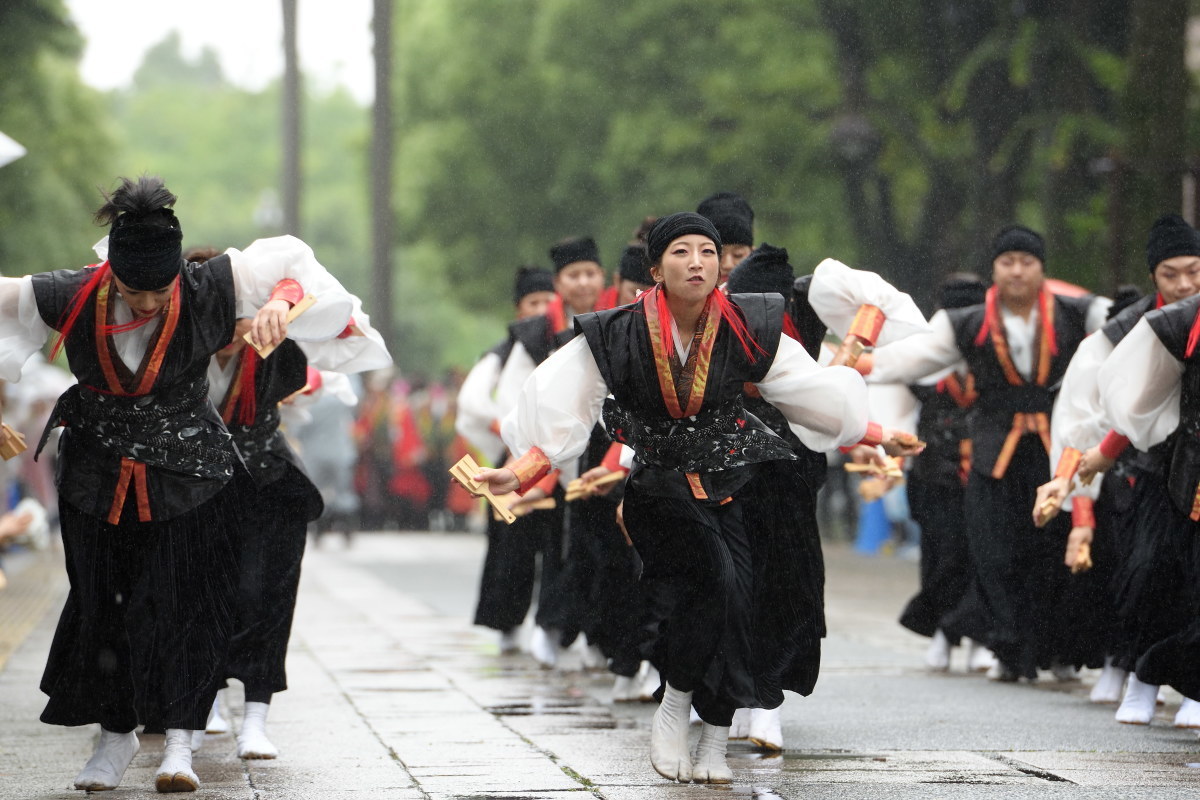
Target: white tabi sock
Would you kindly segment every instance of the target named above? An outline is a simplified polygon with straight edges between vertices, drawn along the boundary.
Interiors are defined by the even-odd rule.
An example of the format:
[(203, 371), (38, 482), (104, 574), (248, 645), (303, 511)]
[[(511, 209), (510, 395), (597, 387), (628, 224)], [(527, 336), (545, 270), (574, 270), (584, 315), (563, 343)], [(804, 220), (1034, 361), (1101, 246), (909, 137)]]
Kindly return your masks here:
[(97, 791), (117, 789), (125, 772), (140, 746), (135, 732), (116, 733), (102, 729), (94, 753), (75, 779), (74, 785), (76, 789)]
[(692, 696), (691, 692), (682, 692), (672, 687), (668, 683), (665, 687), (663, 699), (653, 718), (651, 735), (650, 754), (652, 765), (657, 772), (667, 779), (687, 783), (692, 780), (692, 764), (688, 748), (688, 719)]
[(221, 703), (221, 691), (218, 691), (208, 718), (206, 726), (206, 732), (213, 734), (224, 734), (230, 732), (230, 726), (227, 720), (222, 716), (220, 707)]
[(1178, 728), (1200, 728), (1200, 702), (1185, 697), (1174, 719), (1174, 726)]
[(206, 733), (204, 730), (193, 730), (191, 734), (190, 748), (193, 753), (198, 752), (203, 746)]
[(925, 663), (931, 671), (948, 671), (950, 664), (951, 644), (941, 629), (937, 629), (925, 654)]
[(520, 650), (518, 633), (515, 629), (500, 632), (499, 643), (499, 651), (501, 655), (516, 654)]
[(245, 759), (275, 759), (278, 755), (278, 750), (267, 737), (265, 727), (267, 715), (270, 707), (269, 703), (255, 702), (246, 702), (244, 710), (244, 717), (241, 731), (238, 736), (238, 757)]
[(968, 663), (967, 670), (973, 672), (985, 672), (991, 669), (996, 662), (994, 654), (986, 647), (971, 640), (968, 649)]
[(1130, 673), (1124, 697), (1115, 715), (1116, 721), (1127, 724), (1142, 725), (1148, 725), (1153, 719), (1159, 687), (1144, 683), (1137, 678), (1136, 674)]
[(1062, 682), (1068, 682), (1078, 680), (1078, 670), (1074, 665), (1068, 664), (1052, 663), (1050, 671), (1057, 681)]
[(164, 757), (158, 770), (155, 784), (157, 791), (164, 793), (175, 792), (195, 792), (200, 786), (200, 781), (192, 769), (192, 752), (191, 747), (192, 731), (183, 729), (167, 729), (164, 746)]
[(749, 740), (761, 750), (776, 752), (783, 750), (783, 741), (781, 725), (781, 706), (774, 709), (751, 709), (750, 716)]
[(537, 625), (533, 632), (530, 643), (530, 653), (537, 662), (547, 669), (553, 668), (557, 665), (560, 647), (558, 643), (559, 635), (556, 631), (549, 631)]
[(612, 699), (614, 703), (620, 703), (635, 702), (639, 700), (639, 685), (638, 676), (628, 676), (616, 675), (612, 692)]
[(1092, 689), (1089, 698), (1092, 703), (1120, 703), (1125, 683), (1128, 675), (1127, 671), (1114, 666), (1112, 657), (1107, 657), (1102, 672)]
[(643, 661), (640, 671), (641, 677), (639, 693), (639, 701), (648, 703), (654, 701), (654, 694), (658, 689), (661, 683), (661, 676), (657, 669), (651, 665), (649, 661)]
[(751, 709), (745, 708), (735, 710), (730, 728), (729, 738), (732, 740), (744, 740), (749, 738), (750, 733), (751, 713)]
[(714, 726), (704, 723), (696, 750), (692, 771), (692, 779), (697, 783), (727, 784), (732, 782), (733, 774), (726, 760), (726, 751), (730, 728)]

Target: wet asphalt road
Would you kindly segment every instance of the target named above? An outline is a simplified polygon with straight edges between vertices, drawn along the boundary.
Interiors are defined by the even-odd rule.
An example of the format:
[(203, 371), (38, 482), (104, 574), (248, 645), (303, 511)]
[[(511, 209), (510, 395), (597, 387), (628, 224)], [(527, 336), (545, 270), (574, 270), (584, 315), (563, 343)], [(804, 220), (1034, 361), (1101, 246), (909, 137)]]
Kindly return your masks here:
[[(309, 549), (289, 662), (289, 691), (276, 697), (268, 727), (282, 755), (275, 761), (245, 762), (237, 759), (232, 735), (210, 735), (195, 761), (205, 798), (547, 798), (907, 798), (1195, 797), (1200, 790), (1200, 741), (1195, 733), (1170, 727), (1178, 696), (1173, 694), (1149, 728), (1122, 726), (1112, 721), (1112, 708), (1087, 703), (1091, 672), (1081, 682), (1002, 685), (963, 672), (959, 653), (950, 674), (930, 674), (921, 666), (925, 641), (901, 629), (893, 620), (916, 583), (916, 564), (889, 558), (867, 559), (835, 547), (827, 555), (829, 628), (820, 681), (812, 698), (790, 696), (784, 707), (785, 753), (767, 758), (735, 743), (730, 754), (736, 784), (725, 788), (671, 785), (654, 774), (646, 757), (651, 706), (610, 704), (608, 675), (571, 670), (543, 671), (524, 655), (498, 657), (493, 634), (468, 625), (483, 548), (482, 537), (458, 534), (361, 534), (347, 551), (339, 538)], [(95, 733), (87, 728), (57, 729), (36, 722), (43, 700), (36, 687), (65, 584), (59, 567), (34, 561), (0, 597), (0, 660), (11, 650), (0, 672), (0, 798), (79, 798), (70, 781), (90, 753)], [(141, 750), (113, 798), (150, 798), (163, 739), (144, 735)], [(241, 701), (235, 686), (225, 700), (236, 723)], [(578, 654), (567, 654), (564, 665), (578, 664)]]

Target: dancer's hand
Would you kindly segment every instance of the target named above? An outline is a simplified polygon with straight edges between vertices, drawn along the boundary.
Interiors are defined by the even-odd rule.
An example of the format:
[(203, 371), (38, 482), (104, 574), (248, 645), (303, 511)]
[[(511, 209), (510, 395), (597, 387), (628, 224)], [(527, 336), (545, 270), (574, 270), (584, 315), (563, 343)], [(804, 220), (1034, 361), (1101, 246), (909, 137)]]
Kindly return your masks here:
[(1083, 455), (1077, 471), (1076, 476), (1082, 485), (1089, 485), (1096, 474), (1105, 472), (1113, 467), (1116, 461), (1103, 455), (1100, 449), (1098, 445), (1089, 449)]
[(472, 478), (477, 481), (487, 483), (493, 494), (498, 495), (514, 492), (520, 487), (520, 483), (512, 469), (504, 468), (495, 469), (489, 468), (482, 468)]
[[(1094, 537), (1094, 529), (1090, 527), (1073, 527), (1069, 535), (1064, 560), (1064, 564), (1075, 572), (1083, 571), (1090, 568), (1091, 564), (1077, 564), (1080, 554), (1080, 548), (1086, 545), (1089, 551)], [(1090, 552), (1088, 560), (1090, 563)]]
[(0, 544), (24, 533), (28, 528), (33, 519), (32, 513), (24, 511), (19, 514), (10, 512), (0, 515)]
[(1038, 488), (1032, 515), (1035, 526), (1039, 528), (1043, 527), (1057, 516), (1069, 491), (1069, 479), (1065, 477), (1056, 477)]
[(273, 347), (281, 343), (286, 337), (288, 324), (287, 317), (292, 305), (286, 300), (276, 298), (269, 301), (261, 307), (255, 316), (251, 325), (251, 336), (259, 348)]
[(617, 484), (613, 483), (594, 487), (590, 485), (595, 481), (612, 473), (608, 467), (601, 465), (588, 470), (579, 477), (590, 496), (604, 496), (610, 493)]
[(545, 498), (547, 496), (544, 490), (535, 486), (522, 496), (518, 495), (514, 492), (508, 495), (498, 496), (498, 499), (507, 504), (508, 509), (519, 517), (529, 513), (529, 506), (534, 503)]
[(887, 454), (894, 457), (909, 457), (919, 455), (925, 448), (925, 443), (920, 441), (913, 434), (887, 427), (883, 432), (883, 439), (882, 446)]

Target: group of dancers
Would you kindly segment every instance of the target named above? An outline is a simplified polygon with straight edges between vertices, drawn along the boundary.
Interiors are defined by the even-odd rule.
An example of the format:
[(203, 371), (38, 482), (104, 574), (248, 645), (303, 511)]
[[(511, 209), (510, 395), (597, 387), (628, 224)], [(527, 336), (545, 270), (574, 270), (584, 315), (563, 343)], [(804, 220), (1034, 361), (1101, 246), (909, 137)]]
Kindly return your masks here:
[[(611, 286), (592, 238), (568, 238), (550, 248), (554, 272), (527, 266), (517, 273), (510, 333), (474, 366), (459, 395), (459, 430), (495, 464), (474, 474), (520, 516), (512, 526), (492, 521), (475, 622), (499, 631), (501, 650), (512, 650), (538, 589), (531, 654), (548, 667), (577, 639), (614, 674), (614, 700), (658, 699), (649, 745), (652, 768), (672, 781), (728, 784), (727, 741), (736, 737), (781, 750), (784, 689), (807, 696), (817, 683), (824, 626), (823, 561), (814, 508), (830, 451), (842, 450), (889, 487), (907, 471), (914, 514), (922, 524), (921, 590), (904, 611), (902, 624), (931, 639), (929, 664), (944, 670), (954, 644), (971, 641), (970, 663), (1002, 681), (1034, 680), (1045, 668), (1066, 679), (1082, 666), (1104, 668), (1091, 699), (1119, 703), (1118, 721), (1147, 725), (1163, 684), (1186, 696), (1174, 724), (1200, 728), (1197, 523), (1200, 519), (1200, 235), (1179, 216), (1163, 216), (1150, 231), (1146, 256), (1155, 293), (1112, 301), (1047, 279), (1045, 242), (1028, 227), (1007, 226), (991, 242), (991, 280), (955, 273), (943, 284), (939, 309), (928, 321), (879, 276), (829, 261), (798, 278), (785, 249), (754, 241), (752, 209), (741, 196), (719, 192), (690, 210), (643, 220)], [(96, 750), (74, 782), (82, 790), (115, 789), (139, 747), (135, 727), (166, 732), (158, 791), (193, 791), (201, 784), (190, 763), (208, 728), (221, 726), (218, 690), (231, 678), (246, 687), (239, 756), (275, 757), (265, 724), (272, 696), (286, 688), (285, 660), (307, 523), (321, 513), (322, 499), (279, 430), (281, 404), (336, 383), (339, 375), (385, 367), (391, 359), (361, 306), (299, 240), (285, 236), (222, 252), (184, 252), (174, 197), (157, 178), (122, 181), (96, 215), (109, 229), (94, 266), (0, 280), (0, 380), (18, 381), (24, 363), (53, 339), (78, 381), (59, 397), (37, 450), (59, 426), (59, 516), (70, 586), (41, 685), (49, 698), (42, 720), (55, 725), (100, 724)], [(696, 748), (688, 746), (691, 717), (702, 723)]]
[[(259, 240), (244, 250), (183, 253), (183, 229), (173, 209), (177, 198), (156, 178), (122, 179), (96, 214), (109, 233), (97, 246), (99, 264), (0, 280), (0, 380), (18, 382), (23, 364), (53, 339), (77, 381), (58, 398), (36, 451), (59, 426), (57, 483), (60, 523), (70, 590), (58, 623), (40, 687), (49, 698), (41, 719), (49, 724), (101, 726), (94, 753), (74, 781), (83, 790), (115, 789), (140, 746), (135, 727), (165, 733), (164, 755), (154, 781), (158, 792), (194, 791), (201, 785), (191, 760), (208, 727), (223, 725), (217, 693), (229, 678), (243, 682), (246, 698), (237, 751), (242, 758), (275, 758), (277, 751), (266, 732), (271, 696), (287, 688), (284, 658), (292, 622), (307, 523), (321, 513), (322, 499), (280, 431), (280, 404), (306, 393), (327, 390), (344, 374), (387, 367), (391, 357), (358, 301), (318, 262), (310, 248), (294, 237)], [(5, 430), (3, 445), (16, 448), (16, 434)]]
[[(1150, 230), (1147, 257), (1155, 294), (1119, 293), (1117, 303), (1047, 276), (1045, 241), (1029, 227), (1007, 226), (991, 241), (990, 276), (954, 273), (942, 284), (937, 313), (916, 321), (853, 288), (883, 279), (827, 262), (798, 279), (784, 249), (753, 241), (753, 213), (743, 197), (720, 192), (689, 211), (646, 220), (624, 252), (616, 281), (608, 283), (593, 239), (567, 239), (550, 249), (554, 273), (526, 266), (517, 275), (510, 334), (475, 365), (459, 397), (459, 431), (495, 463), (475, 476), (521, 515), (513, 526), (492, 522), (475, 623), (498, 630), (502, 650), (510, 650), (539, 585), (531, 654), (546, 667), (579, 635), (615, 675), (613, 700), (657, 698), (649, 751), (652, 767), (669, 780), (717, 783), (733, 780), (724, 754), (730, 737), (782, 750), (779, 714), (784, 688), (807, 696), (816, 684), (824, 625), (822, 557), (814, 510), (829, 452), (839, 449), (877, 474), (886, 491), (905, 476), (914, 516), (921, 524), (921, 588), (902, 614), (901, 624), (931, 639), (927, 660), (933, 669), (948, 669), (953, 645), (969, 641), (968, 665), (999, 681), (1036, 680), (1040, 669), (1071, 680), (1081, 667), (1103, 668), (1091, 699), (1120, 703), (1118, 721), (1148, 724), (1161, 684), (1196, 698), (1198, 626), (1196, 522), (1200, 512), (1200, 405), (1187, 390), (1200, 331), (1200, 237), (1181, 217), (1165, 216)], [(1175, 725), (1200, 727), (1200, 707), (1186, 699)], [(689, 716), (703, 721), (697, 746), (688, 748)]]

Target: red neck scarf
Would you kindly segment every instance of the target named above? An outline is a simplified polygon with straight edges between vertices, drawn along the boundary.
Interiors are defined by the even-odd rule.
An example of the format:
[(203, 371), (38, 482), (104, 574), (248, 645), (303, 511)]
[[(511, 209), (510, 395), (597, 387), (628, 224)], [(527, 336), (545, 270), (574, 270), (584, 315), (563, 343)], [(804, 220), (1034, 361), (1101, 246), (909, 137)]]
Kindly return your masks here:
[[(976, 347), (982, 347), (990, 336), (995, 351), (1009, 383), (1013, 385), (1021, 385), (1025, 383), (1012, 362), (1005, 335), (997, 288), (993, 285), (986, 294), (984, 322), (975, 340)], [(1037, 345), (1038, 357), (1035, 373), (1035, 383), (1044, 386), (1049, 376), (1052, 357), (1059, 355), (1054, 324), (1054, 296), (1043, 287), (1037, 298), (1040, 326)]]

